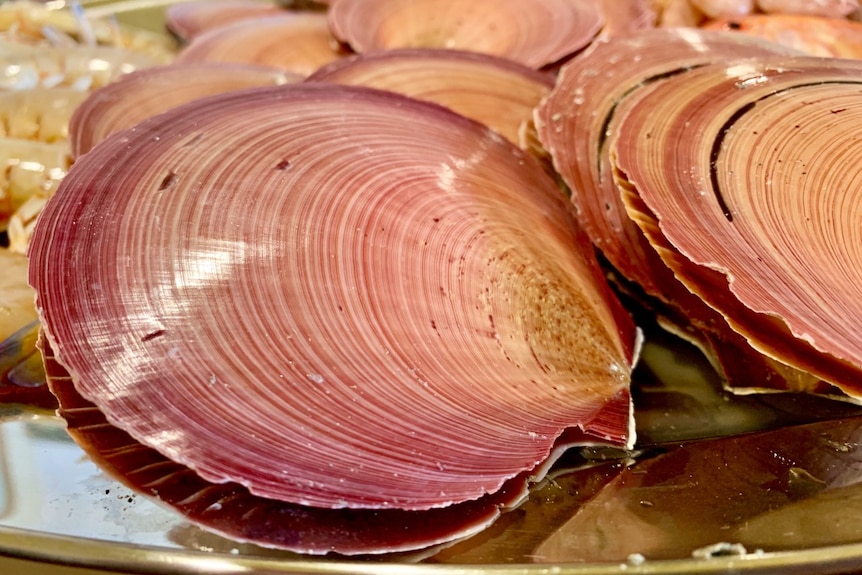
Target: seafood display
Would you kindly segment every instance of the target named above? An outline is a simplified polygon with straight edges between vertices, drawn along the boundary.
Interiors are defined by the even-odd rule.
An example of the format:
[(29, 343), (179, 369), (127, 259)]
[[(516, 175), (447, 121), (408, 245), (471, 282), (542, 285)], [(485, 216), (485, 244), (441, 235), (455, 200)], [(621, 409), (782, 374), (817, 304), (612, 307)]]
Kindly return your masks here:
[[(609, 261), (625, 278), (638, 284), (649, 294), (666, 302), (684, 303), (670, 271), (656, 262), (657, 254), (648, 244), (633, 220), (629, 219), (614, 180), (609, 155), (609, 134), (615, 133), (620, 116), (618, 107), (642, 85), (656, 83), (689, 69), (733, 58), (788, 54), (792, 53), (774, 44), (719, 33), (689, 30), (657, 28), (628, 38), (600, 39), (561, 70), (553, 91), (536, 109), (536, 128), (539, 139), (552, 158), (555, 169), (567, 185), (584, 229)], [(613, 68), (596, 73), (608, 60), (614, 63)]]
[[(582, 561), (599, 562), (611, 557), (622, 559), (635, 555), (656, 559), (669, 558), (695, 550), (698, 557), (725, 555), (751, 557), (751, 551), (764, 548), (785, 549), (827, 542), (851, 542), (858, 539), (858, 521), (850, 517), (859, 510), (853, 503), (842, 513), (834, 504), (843, 497), (845, 502), (858, 498), (860, 468), (858, 458), (859, 418), (850, 418), (756, 434), (699, 442), (657, 456), (613, 476), (609, 484), (576, 511), (533, 551), (549, 562), (566, 562), (577, 556)], [(674, 485), (668, 478), (686, 476), (687, 482)], [(750, 481), (753, 475), (763, 481)]]
[(65, 9), (58, 9), (56, 3), (31, 0), (15, 0), (10, 2), (3, 2), (0, 8), (0, 29), (4, 40), (36, 46), (48, 44), (76, 48), (83, 46), (105, 46), (117, 49), (116, 56), (124, 55), (147, 54), (156, 59), (170, 58), (174, 51), (173, 42), (162, 34), (124, 26), (111, 19), (91, 19), (78, 1), (65, 2)]
[(24, 255), (5, 250), (0, 252), (3, 265), (2, 285), (0, 313), (3, 320), (0, 324), (0, 341), (6, 340), (21, 328), (29, 324), (37, 318), (36, 311), (32, 304), (34, 296), (32, 289), (27, 284), (27, 259)]
[(837, 20), (807, 15), (785, 14), (754, 14), (748, 16), (731, 20), (723, 19), (713, 20), (703, 26), (709, 28), (737, 31), (769, 40), (810, 55), (822, 57), (858, 59), (862, 57), (860, 46), (862, 42), (862, 22), (845, 19)]
[[(371, 0), (269, 3), (226, 0), (175, 4), (163, 10), (165, 34), (134, 31), (110, 19), (91, 19), (77, 2), (65, 9), (15, 1), (0, 5), (0, 38), (9, 61), (0, 98), (0, 136), (9, 151), (0, 178), (0, 262), (10, 271), (0, 284), (0, 402), (56, 408), (70, 435), (101, 469), (130, 489), (166, 505), (203, 530), (240, 543), (309, 555), (363, 556), (462, 549), (570, 467), (591, 486), (555, 530), (532, 542), (534, 555), (556, 562), (707, 555), (725, 531), (741, 545), (766, 541), (756, 522), (786, 506), (817, 506), (860, 481), (836, 472), (830, 447), (857, 437), (861, 398), (859, 173), (855, 159), (861, 110), (859, 3), (678, 0), (486, 2)], [(755, 424), (692, 434), (674, 426), (651, 431), (650, 359), (640, 360), (660, 330), (662, 345), (694, 346), (723, 401), (759, 415)], [(668, 516), (632, 539), (625, 530), (653, 521), (630, 503), (687, 457), (706, 463), (690, 468), (691, 481), (737, 448), (752, 454), (738, 466), (775, 478), (776, 488), (732, 522), (699, 510), (688, 490), (644, 506)], [(584, 535), (606, 515), (617, 542), (609, 545)], [(661, 529), (688, 529), (703, 516), (717, 527), (680, 539)], [(669, 390), (682, 372), (655, 376)], [(779, 405), (801, 401), (789, 417)], [(779, 451), (787, 459), (758, 463)], [(770, 429), (745, 439), (731, 435)]]

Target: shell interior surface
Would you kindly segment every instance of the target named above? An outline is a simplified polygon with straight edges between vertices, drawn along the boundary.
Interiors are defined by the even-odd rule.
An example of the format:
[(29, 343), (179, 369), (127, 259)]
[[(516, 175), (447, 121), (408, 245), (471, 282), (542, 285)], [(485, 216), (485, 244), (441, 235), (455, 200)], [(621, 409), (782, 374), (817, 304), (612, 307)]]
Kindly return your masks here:
[[(858, 236), (860, 175), (854, 158), (860, 113), (859, 63), (803, 58), (718, 65), (688, 72), (685, 79), (658, 85), (629, 106), (612, 150), (615, 171), (626, 193), (627, 208), (683, 283), (726, 316), (729, 322), (766, 354), (831, 381), (849, 393), (858, 395), (858, 370), (862, 363), (862, 349), (859, 344), (859, 287), (862, 283)], [(650, 145), (643, 145), (643, 134), (648, 134)]]
[(564, 430), (577, 427), (594, 441), (626, 445), (632, 441), (628, 384), (635, 348), (633, 325), (609, 290), (584, 238), (553, 182), (532, 159), (487, 128), (434, 105), (366, 88), (298, 84), (215, 95), (174, 109), (107, 138), (77, 161), (41, 217), (30, 248), (32, 281), (48, 344), (84, 398), (94, 403), (113, 425), (212, 483), (237, 482), (257, 496), (314, 507), (422, 510), (480, 498), (547, 461)]

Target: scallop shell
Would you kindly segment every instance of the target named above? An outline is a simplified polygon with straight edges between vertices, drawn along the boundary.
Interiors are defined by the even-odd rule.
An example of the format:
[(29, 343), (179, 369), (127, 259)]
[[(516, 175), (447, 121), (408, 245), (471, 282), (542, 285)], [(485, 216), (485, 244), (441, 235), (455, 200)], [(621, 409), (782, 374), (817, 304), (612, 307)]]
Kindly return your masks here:
[(282, 15), (247, 19), (213, 29), (197, 36), (180, 50), (175, 61), (185, 63), (202, 61), (228, 63), (241, 63), (275, 67), (305, 76), (309, 75), (320, 67), (346, 55), (330, 33), (327, 18), (324, 13), (286, 12)]
[[(628, 445), (632, 440), (628, 383), (636, 349), (634, 325), (609, 290), (589, 246), (554, 184), (531, 158), (487, 128), (438, 106), (374, 89), (316, 84), (298, 84), (218, 94), (175, 108), (103, 141), (78, 160), (41, 217), (31, 247), (31, 281), (36, 290), (47, 345), (80, 393), (122, 431), (210, 483), (239, 483), (257, 497), (316, 509), (429, 510), (481, 499), (542, 470), (570, 429), (582, 440)], [(355, 540), (355, 536), (334, 549), (343, 552), (391, 550)], [(301, 541), (273, 541), (258, 531), (262, 543), (321, 553)]]
[(358, 52), (372, 51), (396, 48), (437, 48), (469, 50), (508, 58), (532, 68), (538, 68), (555, 62), (585, 47), (599, 32), (604, 22), (600, 4), (592, 0), (482, 0), (466, 3), (456, 0), (339, 0), (329, 8), (329, 17), (333, 34)]
[(658, 13), (653, 0), (602, 0), (601, 5), (605, 22), (601, 35), (626, 35), (653, 28), (658, 24)]
[(857, 59), (862, 58), (862, 23), (849, 20), (797, 14), (753, 14), (742, 18), (722, 19), (706, 24), (705, 28), (729, 30), (762, 38), (785, 46), (809, 55), (830, 58), (848, 58)]
[(706, 67), (656, 86), (629, 103), (610, 154), (628, 211), (679, 278), (764, 354), (837, 385), (851, 396), (859, 397), (859, 372), (862, 361), (858, 335), (860, 264), (854, 237), (860, 215), (855, 154), (856, 125), (860, 119), (859, 80), (860, 65), (850, 60), (801, 59), (752, 61)]
[(194, 99), (217, 93), (259, 86), (283, 84), (302, 80), (301, 76), (273, 68), (240, 64), (226, 64), (206, 62), (189, 62), (153, 67), (131, 73), (114, 82), (91, 93), (77, 108), (72, 116), (69, 128), (72, 154), (77, 157), (88, 151), (97, 143), (113, 133), (133, 126), (143, 120)]
[(309, 77), (308, 81), (326, 82), (353, 85), (360, 85), (397, 92), (408, 96), (437, 103), (484, 124), (498, 132), (512, 142), (519, 142), (520, 127), (530, 118), (533, 109), (554, 85), (553, 77), (504, 59), (478, 53), (435, 49), (401, 49), (383, 51), (341, 60), (325, 67)]
[(165, 24), (168, 30), (182, 41), (186, 42), (206, 31), (249, 19), (282, 14), (284, 10), (270, 4), (262, 3), (256, 0), (200, 0), (169, 5), (165, 11)]
[(670, 303), (679, 298), (676, 282), (661, 263), (635, 223), (629, 219), (615, 184), (608, 156), (608, 142), (618, 125), (618, 107), (645, 86), (660, 82), (689, 69), (732, 58), (788, 53), (786, 49), (753, 39), (728, 33), (682, 29), (654, 29), (631, 36), (600, 39), (561, 69), (556, 86), (535, 111), (537, 132), (540, 140), (553, 159), (554, 166), (568, 187), (581, 224), (595, 245), (624, 277), (638, 284), (649, 294)]

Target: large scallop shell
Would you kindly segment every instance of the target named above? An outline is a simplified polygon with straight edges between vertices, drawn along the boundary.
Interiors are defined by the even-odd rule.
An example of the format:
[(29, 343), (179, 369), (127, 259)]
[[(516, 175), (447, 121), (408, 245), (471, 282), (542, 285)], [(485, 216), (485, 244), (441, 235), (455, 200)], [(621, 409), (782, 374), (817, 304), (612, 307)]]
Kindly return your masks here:
[(674, 272), (693, 291), (725, 316), (730, 324), (767, 355), (835, 384), (850, 395), (860, 396), (859, 378), (862, 359), (859, 334), (861, 266), (858, 250), (860, 176), (854, 156), (860, 116), (860, 64), (848, 60), (803, 59), (752, 61), (701, 68), (656, 86), (629, 102), (612, 151), (615, 172), (625, 193), (626, 208)]
[[(442, 108), (383, 91), (315, 83), (214, 95), (174, 109), (106, 139), (77, 161), (43, 214), (31, 245), (31, 276), (48, 345), (83, 397), (93, 402), (113, 425), (211, 483), (237, 482), (259, 497), (308, 507), (425, 510), (486, 497), (521, 475), (538, 472), (569, 427), (593, 442), (631, 443), (628, 380), (635, 352), (634, 327), (609, 290), (589, 246), (553, 182), (531, 158), (485, 127)], [(304, 550), (302, 542), (267, 542)], [(356, 541), (339, 550), (355, 551)]]

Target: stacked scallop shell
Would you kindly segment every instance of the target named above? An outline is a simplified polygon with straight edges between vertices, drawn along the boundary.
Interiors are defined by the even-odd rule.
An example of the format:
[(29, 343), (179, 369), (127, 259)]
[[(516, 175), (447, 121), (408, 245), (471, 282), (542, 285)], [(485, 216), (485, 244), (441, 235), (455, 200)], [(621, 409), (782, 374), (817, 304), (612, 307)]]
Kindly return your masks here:
[(368, 554), (418, 549), (469, 536), (524, 499), (528, 488), (572, 445), (635, 446), (629, 384), (640, 346), (639, 332), (606, 277), (714, 357), (729, 386), (822, 392), (852, 400), (859, 397), (860, 329), (859, 180), (853, 159), (860, 105), (859, 63), (800, 55), (795, 49), (731, 31), (656, 27), (671, 15), (670, 3), (578, 1), (337, 0), (308, 10), (234, 1), (178, 4), (167, 11), (169, 27), (184, 42), (174, 63), (125, 76), (96, 91), (78, 107), (70, 123), (75, 162), (41, 215), (30, 245), (30, 282), (36, 291), (46, 373), (71, 433), (95, 460), (130, 486), (172, 505), (198, 524), (236, 539), (307, 553)]

